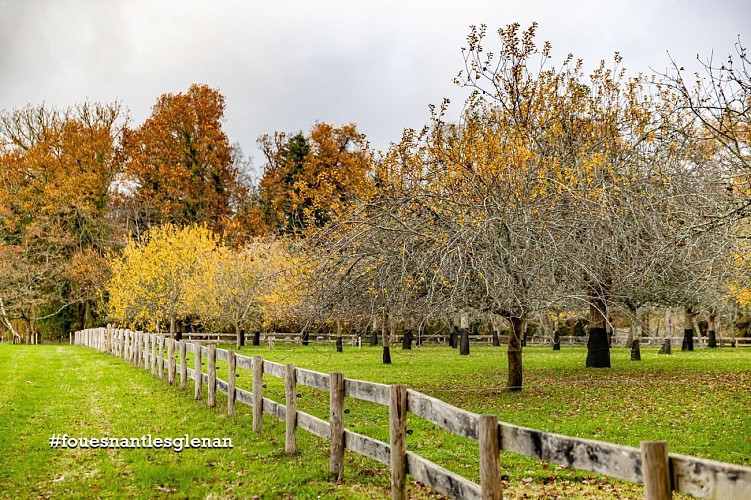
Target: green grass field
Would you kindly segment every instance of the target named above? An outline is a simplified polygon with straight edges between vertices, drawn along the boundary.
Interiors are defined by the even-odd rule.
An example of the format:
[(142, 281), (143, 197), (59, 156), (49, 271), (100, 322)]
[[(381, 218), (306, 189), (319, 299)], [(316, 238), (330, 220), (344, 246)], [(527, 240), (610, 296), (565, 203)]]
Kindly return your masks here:
[[(263, 435), (253, 434), (251, 409), (240, 404), (236, 417), (226, 417), (226, 399), (220, 393), (216, 410), (192, 399), (192, 380), (187, 392), (171, 386), (115, 357), (77, 346), (15, 346), (0, 344), (0, 498), (48, 497), (307, 498), (385, 498), (389, 496), (388, 469), (373, 461), (347, 452), (344, 481), (338, 484), (328, 478), (328, 442), (300, 430), (297, 456), (284, 456), (284, 425), (265, 415)], [(585, 349), (564, 347), (559, 353), (539, 346), (524, 349), (525, 389), (522, 393), (504, 393), (506, 359), (504, 348), (474, 347), (470, 356), (462, 357), (449, 347), (425, 347), (411, 351), (393, 350), (394, 365), (380, 365), (380, 348), (346, 348), (342, 355), (329, 346), (245, 348), (240, 353), (325, 372), (343, 371), (346, 377), (385, 383), (401, 383), (476, 413), (497, 413), (501, 420), (548, 431), (635, 446), (642, 440), (668, 439), (670, 451), (751, 466), (751, 349), (704, 350), (661, 357), (655, 349), (643, 348), (643, 362), (629, 362), (627, 350), (614, 348), (610, 370), (584, 369)], [(639, 486), (504, 453), (501, 459), (507, 498), (641, 498)], [(478, 447), (474, 442), (450, 434), (410, 414), (407, 448), (477, 482)], [(232, 437), (233, 449), (187, 449), (179, 453), (162, 449), (50, 449), (49, 440), (54, 433), (74, 437), (172, 437), (187, 434), (193, 437)], [(388, 442), (387, 408), (347, 399), (346, 427)], [(328, 394), (300, 386), (299, 409), (326, 419), (328, 412)], [(266, 375), (265, 396), (284, 402), (282, 382)], [(409, 484), (409, 498), (439, 497), (414, 481)], [(250, 373), (241, 369), (237, 386), (250, 389)], [(226, 364), (218, 362), (219, 377), (226, 379)]]

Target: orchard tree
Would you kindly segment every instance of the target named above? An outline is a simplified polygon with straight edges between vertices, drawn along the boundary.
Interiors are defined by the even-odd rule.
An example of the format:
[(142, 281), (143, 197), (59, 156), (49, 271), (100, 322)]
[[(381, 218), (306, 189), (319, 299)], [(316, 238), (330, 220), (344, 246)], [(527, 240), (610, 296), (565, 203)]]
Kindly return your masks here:
[(260, 329), (273, 323), (294, 318), (302, 296), (300, 283), (304, 268), (300, 259), (292, 254), (283, 241), (266, 238), (256, 238), (240, 249), (223, 246), (217, 248), (211, 272), (198, 290), (197, 297), (197, 314), (204, 324), (231, 326), (235, 331), (237, 348), (241, 346), (241, 329), (246, 328)]

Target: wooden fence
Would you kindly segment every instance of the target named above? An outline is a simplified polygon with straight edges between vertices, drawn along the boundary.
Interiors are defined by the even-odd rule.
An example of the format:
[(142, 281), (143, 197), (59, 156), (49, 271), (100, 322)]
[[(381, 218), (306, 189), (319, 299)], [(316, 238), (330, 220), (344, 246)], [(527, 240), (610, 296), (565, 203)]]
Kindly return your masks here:
[[(501, 450), (645, 485), (645, 498), (661, 500), (671, 498), (673, 491), (699, 498), (720, 499), (751, 499), (751, 468), (704, 459), (669, 453), (665, 441), (645, 441), (637, 448), (545, 432), (498, 421), (497, 415), (477, 415), (401, 385), (387, 385), (345, 378), (341, 372), (326, 374), (264, 360), (261, 356), (242, 356), (232, 351), (185, 341), (177, 342), (162, 335), (108, 328), (100, 328), (74, 332), (71, 342), (118, 356), (162, 379), (167, 369), (167, 382), (186, 389), (188, 379), (194, 380), (194, 399), (201, 400), (206, 386), (207, 405), (215, 407), (217, 390), (227, 395), (227, 413), (234, 416), (236, 401), (253, 407), (253, 430), (261, 432), (263, 412), (286, 423), (285, 452), (296, 452), (296, 431), (300, 428), (330, 441), (330, 471), (337, 479), (343, 476), (345, 448), (391, 467), (391, 498), (406, 499), (406, 474), (440, 492), (455, 498), (502, 499), (499, 454)], [(409, 412), (453, 433), (480, 442), (480, 484), (475, 483), (406, 449), (406, 420)], [(390, 443), (385, 442), (345, 429), (344, 401), (347, 397), (387, 406), (389, 410)], [(328, 392), (330, 396), (330, 419), (326, 421), (297, 409), (297, 384)], [(285, 405), (263, 396), (263, 375), (282, 379), (285, 383)], [(252, 393), (235, 386), (237, 368), (252, 371)], [(227, 381), (217, 378), (216, 359), (227, 361)], [(194, 353), (194, 369), (187, 367), (187, 352)], [(206, 357), (207, 373), (202, 372), (202, 360)]]
[[(261, 344), (273, 346), (278, 343), (299, 345), (302, 341), (300, 332), (264, 332), (259, 335), (259, 340)], [(182, 334), (183, 339), (189, 341), (195, 341), (225, 343), (235, 343), (236, 337), (234, 333), (194, 332)], [(742, 347), (746, 346), (751, 347), (751, 337), (725, 337), (716, 339), (719, 347), (732, 346)], [(370, 336), (358, 336), (351, 334), (342, 334), (342, 344), (356, 346), (370, 344)], [(308, 342), (313, 343), (335, 343), (338, 336), (334, 333), (314, 333), (309, 333)], [(561, 345), (586, 345), (588, 336), (559, 336)], [(492, 345), (493, 335), (482, 334), (480, 335), (470, 335), (469, 340), (472, 345)], [(441, 344), (448, 343), (448, 336), (444, 334), (433, 334), (422, 338), (422, 344)], [(651, 337), (638, 337), (642, 346), (664, 346), (665, 337)], [(552, 345), (552, 337), (546, 336), (530, 336), (527, 340), (527, 345)], [(622, 335), (617, 335), (612, 338), (613, 346), (626, 347), (626, 337)], [(671, 346), (676, 347), (681, 347), (684, 337), (671, 337)], [(394, 346), (402, 342), (402, 335), (391, 335), (391, 341)], [(499, 338), (501, 344), (505, 345), (508, 340), (508, 336), (502, 334)], [(707, 342), (707, 338), (695, 337), (695, 341), (700, 345)], [(252, 334), (244, 339), (248, 345), (252, 342)]]

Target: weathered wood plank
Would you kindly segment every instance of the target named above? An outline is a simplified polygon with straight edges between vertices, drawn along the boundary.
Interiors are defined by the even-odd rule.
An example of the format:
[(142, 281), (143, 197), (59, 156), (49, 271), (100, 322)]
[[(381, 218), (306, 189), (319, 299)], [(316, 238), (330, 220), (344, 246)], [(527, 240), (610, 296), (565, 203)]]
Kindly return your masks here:
[(677, 492), (693, 496), (693, 497), (717, 500), (724, 499), (751, 499), (751, 468), (742, 466), (676, 454), (669, 454), (673, 486)]
[(296, 376), (298, 385), (304, 385), (325, 391), (329, 391), (329, 375), (309, 370), (298, 368), (296, 368)]
[(640, 449), (625, 446), (549, 433), (505, 423), (500, 423), (501, 441), (501, 449), (553, 463), (606, 475), (635, 482), (643, 482), (641, 454)]
[(436, 424), (441, 427), (460, 436), (469, 438), (477, 441), (479, 434), (478, 428), (479, 424), (479, 415), (454, 406), (432, 397), (410, 389), (407, 396), (407, 411)]
[(297, 415), (298, 427), (311, 433), (327, 440), (330, 440), (330, 424), (324, 420), (304, 412), (298, 410)]
[(186, 349), (188, 353), (195, 354), (195, 351), (194, 344), (191, 342), (183, 340), (183, 342), (186, 342)]
[(229, 392), (229, 386), (228, 382), (223, 380), (219, 378), (216, 378), (215, 383), (216, 381), (216, 390), (224, 394), (228, 394)]
[(642, 467), (644, 487), (644, 495), (646, 500), (668, 500), (672, 499), (669, 457), (668, 454), (668, 443), (665, 441), (641, 441), (640, 448), (642, 459)]
[(207, 405), (212, 408), (216, 406), (216, 349), (214, 345), (209, 345), (207, 351), (207, 397)]
[(389, 422), (390, 439), (391, 495), (392, 500), (402, 499), (406, 500), (406, 441), (407, 389), (405, 384), (390, 385)]
[(228, 376), (228, 385), (227, 389), (228, 401), (228, 416), (233, 416), (235, 413), (236, 385), (236, 355), (234, 351), (228, 351), (227, 354)]
[(186, 373), (187, 377), (186, 378), (191, 380), (195, 380), (195, 372), (194, 370), (190, 368), (186, 368)]
[(187, 377), (187, 363), (186, 359), (187, 353), (187, 345), (186, 341), (182, 340), (179, 342), (180, 368), (180, 389), (186, 389)]
[(167, 351), (168, 359), (168, 383), (173, 386), (175, 382), (176, 367), (175, 350), (175, 340), (170, 338), (171, 339), (167, 339), (168, 347), (168, 353)]
[(343, 441), (344, 421), (344, 377), (342, 372), (332, 372), (330, 376), (331, 391), (329, 392), (330, 396), (330, 447), (330, 474), (338, 480), (343, 479), (344, 465), (344, 445)]
[(253, 396), (251, 392), (240, 388), (235, 388), (235, 400), (245, 404), (250, 407), (254, 406), (253, 405)]
[(407, 451), (407, 472), (417, 480), (429, 486), (439, 492), (450, 496), (454, 498), (467, 499), (481, 499), (481, 493), (480, 486), (459, 475), (452, 472), (412, 452)]
[(221, 360), (227, 362), (228, 360), (228, 351), (224, 349), (216, 349), (216, 358), (217, 360)]
[(271, 415), (277, 419), (277, 420), (285, 422), (286, 418), (286, 406), (267, 398), (262, 398), (263, 412)]
[(352, 379), (345, 379), (345, 396), (354, 398), (387, 406), (390, 400), (390, 387), (389, 385), (370, 382)]
[(202, 385), (203, 381), (202, 372), (202, 350), (200, 344), (194, 342), (194, 388), (194, 400), (202, 400)]
[(345, 429), (344, 434), (344, 444), (345, 448), (377, 461), (385, 465), (390, 465), (390, 457), (391, 455), (390, 446), (386, 443), (364, 435), (350, 431)]
[(158, 350), (157, 354), (158, 358), (158, 362), (157, 369), (158, 378), (164, 380), (164, 368), (165, 360), (164, 356), (165, 344), (165, 335), (161, 335), (157, 337)]
[(236, 354), (236, 364), (237, 368), (244, 368), (242, 369), (252, 370), (252, 357)]
[(263, 405), (262, 401), (263, 395), (263, 358), (257, 355), (253, 357), (252, 379), (253, 401), (253, 431), (259, 434), (262, 430), (262, 425)]
[(481, 493), (483, 500), (503, 500), (499, 460), (500, 442), (498, 419), (497, 415), (481, 415), (479, 422), (480, 462)]
[(263, 365), (263, 369), (264, 373), (277, 378), (283, 379), (285, 376), (285, 368), (283, 364), (275, 363), (264, 359)]
[(294, 364), (287, 364), (285, 367), (285, 406), (286, 410), (285, 421), (285, 454), (291, 454), (296, 453), (297, 403), (297, 393), (295, 368)]

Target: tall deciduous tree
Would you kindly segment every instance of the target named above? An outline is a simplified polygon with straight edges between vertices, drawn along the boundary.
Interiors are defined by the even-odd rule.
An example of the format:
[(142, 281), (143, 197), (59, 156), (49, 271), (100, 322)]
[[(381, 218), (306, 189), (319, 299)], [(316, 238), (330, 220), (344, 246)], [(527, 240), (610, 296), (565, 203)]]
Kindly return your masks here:
[(238, 165), (234, 162), (228, 138), (222, 128), (225, 106), (224, 98), (219, 91), (204, 85), (194, 84), (184, 93), (162, 95), (154, 106), (150, 117), (139, 128), (127, 130), (124, 139), (124, 150), (126, 154), (125, 171), (121, 183), (120, 213), (132, 234), (139, 234), (153, 225), (172, 223), (182, 225), (199, 223), (218, 231), (225, 229), (234, 216), (234, 203), (247, 195), (239, 180)]
[(121, 112), (118, 104), (103, 105), (86, 103), (66, 110), (59, 110), (41, 106), (30, 106), (21, 110), (0, 114), (0, 238), (0, 252), (3, 262), (0, 274), (0, 289), (3, 322), (10, 327), (9, 317), (24, 318), (30, 331), (35, 318), (57, 314), (71, 304), (79, 304), (79, 319), (81, 326), (106, 276), (106, 267), (103, 256), (112, 245), (114, 231), (110, 215), (110, 186), (120, 166), (116, 145), (121, 127)]
[(320, 122), (315, 124), (308, 136), (298, 133), (290, 136), (280, 132), (260, 137), (259, 144), (267, 161), (260, 184), (263, 205), (269, 225), (276, 231), (282, 233), (297, 233), (308, 227), (320, 227), (345, 210), (359, 197), (367, 194), (372, 186), (368, 176), (373, 166), (372, 154), (365, 136), (358, 132), (354, 124), (337, 127)]

